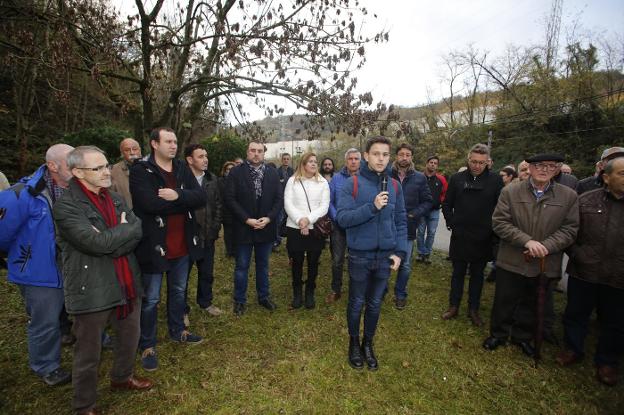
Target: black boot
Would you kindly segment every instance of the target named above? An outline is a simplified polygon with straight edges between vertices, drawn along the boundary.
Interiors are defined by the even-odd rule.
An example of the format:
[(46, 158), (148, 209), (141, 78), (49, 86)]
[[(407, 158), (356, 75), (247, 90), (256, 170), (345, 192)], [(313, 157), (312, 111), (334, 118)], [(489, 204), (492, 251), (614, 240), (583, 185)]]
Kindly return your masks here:
[(359, 336), (350, 336), (349, 349), (349, 363), (352, 368), (359, 370), (363, 369), (364, 365), (360, 347), (359, 340)]
[(293, 286), (293, 300), (291, 305), (293, 309), (298, 309), (302, 307), (302, 289), (301, 285), (297, 286)]
[(373, 348), (373, 344), (372, 339), (365, 336), (363, 339), (361, 348), (369, 370), (373, 371), (378, 369), (378, 362), (375, 356)]
[(311, 309), (315, 308), (315, 299), (314, 295), (315, 287), (315, 283), (314, 279), (310, 279), (310, 277), (308, 277), (308, 279), (306, 283), (305, 294), (305, 306), (307, 309)]

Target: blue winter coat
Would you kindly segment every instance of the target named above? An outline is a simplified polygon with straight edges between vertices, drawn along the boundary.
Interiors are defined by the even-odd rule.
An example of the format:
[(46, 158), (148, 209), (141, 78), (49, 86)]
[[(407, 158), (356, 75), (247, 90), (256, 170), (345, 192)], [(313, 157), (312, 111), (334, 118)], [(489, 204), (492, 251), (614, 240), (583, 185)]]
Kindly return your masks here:
[(25, 184), (18, 197), (13, 191), (10, 200), (5, 204), (6, 214), (3, 220), (10, 221), (9, 227), (3, 229), (3, 238), (9, 238), (8, 263), (8, 281), (18, 284), (57, 288), (63, 288), (63, 283), (59, 267), (57, 263), (57, 252), (55, 238), (55, 231), (50, 202), (46, 195), (47, 191), (44, 174), (47, 167), (43, 164), (32, 176), (23, 178), (19, 181)]
[(330, 203), (329, 207), (328, 214), (331, 220), (335, 223), (336, 221), (337, 203), (338, 193), (350, 175), (345, 166), (341, 170), (334, 175), (329, 183), (330, 191)]
[(357, 193), (354, 199), (354, 177), (349, 177), (341, 187), (338, 193), (338, 208), (336, 216), (337, 223), (346, 230), (347, 246), (350, 252), (355, 251), (360, 255), (373, 257), (394, 254), (404, 259), (407, 253), (407, 234), (406, 215), (403, 192), (400, 183), (395, 182), (396, 186), (391, 183), (390, 168), (386, 169), (389, 179), (388, 186), (389, 198), (387, 206), (380, 210), (375, 207), (374, 200), (381, 188), (381, 180), (379, 175), (370, 169), (365, 162), (360, 168), (357, 186)]
[[(407, 235), (408, 240), (415, 240), (417, 232), (418, 225), (421, 217), (429, 212), (432, 208), (433, 201), (427, 180), (424, 174), (413, 170), (409, 170), (401, 183), (403, 191), (407, 216)], [(392, 173), (392, 177), (399, 181), (398, 172), (393, 169)]]

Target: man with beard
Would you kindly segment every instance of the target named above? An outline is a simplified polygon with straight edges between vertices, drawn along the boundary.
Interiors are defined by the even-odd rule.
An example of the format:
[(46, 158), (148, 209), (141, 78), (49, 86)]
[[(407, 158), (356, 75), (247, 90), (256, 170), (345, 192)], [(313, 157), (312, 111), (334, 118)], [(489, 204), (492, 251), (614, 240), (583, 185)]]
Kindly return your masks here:
[(428, 157), (424, 172), (431, 195), (432, 199), (432, 205), (430, 210), (422, 215), (418, 227), (417, 243), (418, 255), (417, 261), (427, 264), (431, 264), (430, 255), (432, 251), (439, 220), (441, 205), (444, 200), (448, 186), (446, 178), (437, 172), (439, 167), (439, 157), (434, 155)]
[(321, 174), (327, 181), (329, 183), (334, 175), (334, 163), (332, 159), (328, 157), (327, 157), (322, 160), (321, 165)]
[(423, 174), (415, 170), (412, 158), (413, 156), (413, 149), (408, 143), (403, 143), (396, 148), (396, 159), (392, 171), (392, 176), (395, 180), (400, 181), (403, 188), (405, 207), (407, 218), (407, 253), (398, 270), (395, 288), (395, 307), (400, 310), (404, 309), (407, 303), (407, 285), (411, 270), (411, 255), (414, 241), (416, 237), (417, 229), (419, 223), (423, 215), (431, 210), (432, 204), (432, 199), (427, 180)]

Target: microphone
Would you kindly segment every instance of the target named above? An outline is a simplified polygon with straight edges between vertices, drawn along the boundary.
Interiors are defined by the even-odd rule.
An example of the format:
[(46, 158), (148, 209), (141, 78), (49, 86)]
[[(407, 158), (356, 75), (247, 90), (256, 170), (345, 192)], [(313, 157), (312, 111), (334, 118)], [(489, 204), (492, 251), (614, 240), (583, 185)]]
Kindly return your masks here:
[(386, 192), (388, 188), (388, 178), (386, 174), (382, 174), (381, 177), (381, 192)]

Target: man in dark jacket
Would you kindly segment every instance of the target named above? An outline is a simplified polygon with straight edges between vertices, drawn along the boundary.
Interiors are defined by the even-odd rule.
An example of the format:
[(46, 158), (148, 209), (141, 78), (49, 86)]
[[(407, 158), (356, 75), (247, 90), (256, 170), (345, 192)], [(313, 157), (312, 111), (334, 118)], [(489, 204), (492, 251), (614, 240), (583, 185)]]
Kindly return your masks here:
[(72, 375), (61, 368), (61, 330), (59, 318), (63, 310), (63, 281), (60, 267), (57, 263), (57, 250), (53, 220), (52, 207), (61, 196), (72, 176), (65, 159), (73, 147), (65, 144), (55, 144), (48, 149), (45, 157), (46, 163), (30, 176), (22, 179), (16, 188), (3, 191), (3, 205), (0, 211), (0, 248), (8, 252), (8, 281), (17, 285), (23, 298), (30, 321), (27, 328), (29, 363), (31, 369), (50, 386), (68, 383)]
[(563, 159), (562, 155), (552, 154), (541, 154), (525, 159), (529, 164), (529, 180), (511, 183), (502, 192), (492, 218), (493, 228), (500, 239), (496, 261), (497, 267), (496, 288), (490, 323), (490, 336), (484, 341), (483, 346), (486, 350), (493, 350), (506, 343), (509, 338), (528, 356), (534, 356), (534, 349), (530, 342), (535, 332), (537, 277), (540, 273), (540, 259), (544, 257), (544, 273), (549, 281), (561, 279), (561, 268), (563, 251), (574, 241), (578, 228), (578, 203), (576, 193), (571, 189), (554, 181), (553, 177)]
[[(349, 254), (349, 300), (347, 310), (347, 322), (350, 339), (348, 360), (353, 369), (363, 369), (365, 360), (369, 370), (378, 370), (378, 363), (373, 348), (373, 340), (380, 315), (382, 299), (392, 270), (396, 271), (407, 254), (407, 231), (405, 205), (401, 184), (389, 176), (391, 172), (389, 167), (391, 143), (386, 137), (378, 136), (368, 140), (365, 154), (366, 164), (362, 164), (359, 175), (348, 178), (340, 190), (336, 221), (346, 231)], [(364, 335), (361, 346), (359, 342), (360, 323), (363, 307), (364, 309)]]
[(359, 150), (354, 148), (349, 148), (345, 154), (345, 164), (343, 168), (334, 175), (329, 183), (330, 191), (330, 202), (328, 214), (333, 224), (330, 239), (330, 249), (332, 260), (332, 272), (331, 291), (327, 296), (325, 300), (327, 304), (335, 303), (341, 296), (343, 271), (346, 251), (346, 235), (345, 230), (338, 225), (336, 221), (336, 217), (338, 201), (338, 196), (342, 187), (348, 178), (359, 173), (361, 158), (361, 154)]
[(444, 201), (448, 185), (445, 177), (437, 172), (439, 167), (439, 157), (434, 155), (427, 158), (425, 169), (423, 173), (425, 175), (432, 199), (432, 206), (430, 210), (422, 215), (418, 228), (417, 243), (418, 256), (417, 261), (427, 264), (431, 264), (430, 256), (432, 251), (439, 220), (442, 203)]
[[(198, 183), (207, 195), (207, 203), (203, 208), (196, 210), (196, 217), (199, 228), (200, 243), (203, 248), (203, 258), (197, 261), (198, 276), (197, 303), (200, 308), (212, 316), (222, 315), (222, 311), (212, 303), (213, 297), (214, 265), (215, 243), (219, 236), (222, 220), (222, 202), (216, 176), (207, 170), (208, 166), (208, 157), (206, 149), (201, 144), (191, 144), (185, 148), (184, 155), (187, 163)], [(187, 302), (186, 309), (187, 315), (190, 309)]]
[(142, 350), (142, 365), (145, 370), (156, 370), (158, 366), (157, 354), (155, 349), (157, 340), (157, 307), (159, 303), (163, 274), (167, 273), (167, 318), (170, 338), (180, 343), (195, 344), (201, 342), (202, 338), (187, 331), (184, 322), (185, 296), (188, 280), (189, 263), (200, 258), (202, 253), (195, 218), (194, 210), (206, 205), (206, 196), (186, 164), (175, 158), (177, 150), (177, 139), (175, 133), (170, 128), (155, 128), (150, 135), (150, 144), (152, 151), (148, 158), (134, 163), (130, 171), (130, 189), (133, 201), (133, 209), (142, 222), (143, 237), (135, 252), (141, 267), (143, 285), (145, 293), (142, 305), (140, 350)]
[(133, 376), (133, 369), (140, 332), (141, 290), (139, 266), (133, 251), (141, 238), (141, 222), (127, 206), (120, 195), (108, 192), (111, 182), (110, 167), (102, 150), (93, 146), (81, 146), (69, 153), (68, 164), (74, 176), (68, 189), (54, 207), (55, 222), (58, 230), (58, 240), (62, 253), (65, 284), (66, 311), (74, 316), (73, 330), (76, 337), (74, 349), (73, 376), (74, 395), (72, 405), (77, 414), (95, 414), (98, 369), (100, 361), (102, 333), (109, 321), (116, 331), (113, 366), (111, 373), (111, 389), (144, 390), (152, 388), (153, 382)]
[(269, 258), (276, 233), (276, 226), (278, 222), (279, 213), (283, 208), (283, 190), (276, 170), (264, 164), (265, 147), (263, 143), (254, 140), (249, 142), (247, 150), (247, 160), (240, 165), (232, 169), (227, 177), (225, 200), (227, 208), (232, 211), (234, 218), (233, 226), (237, 249), (234, 276), (234, 313), (238, 316), (244, 314), (247, 300), (246, 295), (247, 290), (248, 274), (252, 251), (255, 251), (256, 274), (256, 288), (258, 301), (261, 306), (271, 311), (276, 310), (276, 305), (272, 302), (270, 297), (268, 273), (269, 269)]
[(414, 240), (416, 239), (417, 229), (423, 215), (430, 211), (432, 206), (432, 199), (427, 180), (423, 174), (415, 170), (412, 158), (413, 156), (413, 149), (408, 143), (403, 143), (396, 148), (396, 159), (392, 171), (392, 177), (401, 183), (403, 190), (407, 220), (407, 253), (398, 271), (395, 287), (395, 307), (400, 310), (406, 307), (407, 299), (407, 285), (411, 270), (411, 257)]
[(618, 157), (624, 157), (624, 147), (612, 147), (603, 151), (600, 161), (596, 163), (596, 173), (592, 176), (583, 179), (578, 182), (576, 189), (579, 195), (591, 190), (603, 188), (602, 173), (603, 169), (609, 161)]
[(470, 271), (468, 310), (470, 319), (473, 325), (480, 327), (483, 323), (479, 314), (480, 299), (483, 285), (483, 274), (485, 266), (493, 257), (494, 234), (492, 228), (491, 216), (497, 202), (503, 183), (499, 175), (490, 171), (487, 166), (489, 155), (489, 148), (483, 144), (475, 144), (468, 153), (468, 170), (454, 174), (451, 178), (442, 210), (448, 227), (452, 231), (449, 252), (453, 267), (448, 309), (441, 317), (446, 320), (454, 318), (458, 315), (458, 311), (462, 296), (466, 271)]
[[(290, 165), (292, 157), (289, 153), (283, 153), (281, 156), (281, 166), (277, 170), (278, 175), (281, 186), (282, 192), (284, 192), (288, 179), (294, 174), (294, 169)], [(277, 220), (276, 229), (276, 239), (273, 245), (273, 251), (276, 253), (281, 243), (282, 237), (280, 234), (280, 224), (285, 220), (286, 216), (284, 209), (282, 209)]]
[(621, 240), (624, 233), (624, 157), (618, 157), (606, 163), (602, 177), (605, 187), (584, 193), (579, 197), (580, 229), (576, 240), (568, 250), (570, 260), (567, 270), (570, 275), (567, 292), (568, 300), (563, 319), (565, 344), (566, 349), (556, 357), (559, 364), (566, 366), (581, 360), (584, 355), (584, 341), (588, 333), (590, 317), (594, 309), (597, 309), (600, 332), (593, 361), (597, 367), (596, 375), (599, 381), (613, 387), (618, 381), (617, 367), (619, 358), (624, 352), (624, 245)]

